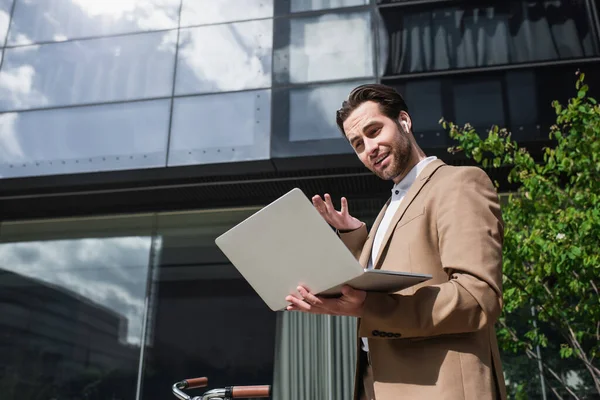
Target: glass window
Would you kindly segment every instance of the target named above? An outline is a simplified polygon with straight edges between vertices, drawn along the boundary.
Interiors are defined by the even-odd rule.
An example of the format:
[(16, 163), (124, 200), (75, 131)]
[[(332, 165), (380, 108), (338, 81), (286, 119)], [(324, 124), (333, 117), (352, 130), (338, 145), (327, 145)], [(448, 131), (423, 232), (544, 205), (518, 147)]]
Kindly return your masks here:
[(370, 0), (278, 0), (275, 5), (276, 7), (276, 14), (279, 15), (291, 13), (311, 11), (330, 9), (348, 7), (368, 5)]
[(534, 123), (538, 120), (537, 111), (536, 81), (533, 71), (518, 71), (514, 72), (508, 72), (506, 75), (508, 102), (511, 120), (512, 123), (521, 125)]
[(201, 164), (265, 159), (269, 158), (270, 108), (270, 90), (262, 90), (180, 98), (175, 98), (169, 154), (169, 165)]
[[(272, 384), (275, 353), (276, 316), (230, 263), (214, 243), (215, 238), (258, 210), (254, 209), (172, 213), (158, 216), (158, 233), (161, 238), (160, 253), (157, 272), (153, 277), (149, 317), (156, 323), (148, 322), (146, 354), (142, 382), (143, 400), (163, 400), (174, 396), (169, 392), (173, 383), (189, 376), (207, 376), (211, 388), (237, 385), (259, 385)], [(189, 393), (199, 395), (201, 390)]]
[(179, 6), (180, 0), (133, 0), (111, 1), (83, 0), (46, 0), (42, 1), (17, 1), (14, 12), (8, 40), (8, 44), (15, 45), (54, 41), (61, 41), (78, 38), (102, 36), (132, 32), (157, 30), (177, 28)]
[(390, 7), (380, 9), (388, 35), (388, 58), (386, 75), (500, 65), (550, 60), (562, 60), (594, 56), (598, 54), (593, 32), (590, 28), (587, 16), (588, 10), (582, 2), (556, 1), (507, 1), (492, 7), (471, 6), (463, 8), (453, 7), (431, 10), (418, 8), (409, 10), (405, 7)]
[(416, 139), (419, 144), (425, 147), (435, 147), (442, 146), (447, 144), (447, 135), (443, 128), (438, 122), (443, 115), (442, 92), (442, 80), (438, 79), (424, 80), (408, 81), (400, 91), (403, 95), (407, 103), (412, 121), (412, 128)]
[(196, 25), (210, 24), (228, 22), (239, 20), (249, 20), (265, 18), (269, 18), (273, 16), (273, 0), (221, 0), (217, 1), (213, 0), (183, 0), (181, 14), (181, 27)]
[(273, 157), (282, 157), (312, 155), (344, 153), (353, 153), (352, 148), (339, 129), (336, 122), (336, 112), (353, 88), (368, 81), (348, 82), (306, 87), (277, 89), (273, 103), (273, 113), (274, 117), (272, 132), (272, 141)]
[(176, 32), (172, 31), (99, 39), (10, 48), (5, 50), (4, 60), (0, 74), (0, 110), (8, 110), (114, 101), (167, 96), (171, 96), (172, 88)]
[(413, 129), (416, 133), (422, 131), (429, 132), (443, 129), (438, 122), (443, 115), (442, 106), (442, 95), (441, 80), (435, 79), (436, 80), (412, 81), (408, 82), (405, 86), (403, 95), (406, 99), (413, 125)]
[(157, 101), (138, 102), (87, 107), (63, 108), (62, 109), (0, 114), (0, 173), (0, 177), (34, 176), (41, 175), (165, 166), (166, 149), (170, 104), (170, 100), (155, 100)]
[(371, 28), (371, 17), (369, 12), (329, 14), (312, 17), (285, 19), (276, 19), (275, 44), (275, 59), (274, 64), (276, 81), (280, 83), (297, 83), (361, 77), (369, 77), (374, 74), (373, 61), (373, 52)]
[(354, 83), (344, 83), (317, 87), (291, 89), (289, 93), (290, 104), (289, 121), (289, 140), (292, 142), (343, 138), (342, 134), (336, 122), (336, 112), (341, 106), (342, 101), (346, 99), (351, 90), (358, 85)]
[(176, 85), (176, 93), (181, 94), (228, 91), (246, 89), (267, 87), (271, 86), (271, 78), (272, 20), (261, 20), (238, 23), (185, 29), (181, 30), (180, 45), (178, 53), (178, 59)]
[(0, 47), (4, 46), (9, 25), (10, 21), (10, 16), (13, 0), (0, 0)]
[(512, 71), (506, 73), (507, 100), (513, 139), (517, 140), (526, 139), (531, 139), (535, 137), (541, 137), (540, 122), (540, 118), (538, 110), (539, 104), (538, 94), (536, 88), (536, 79), (534, 71), (531, 70), (527, 71)]
[(478, 130), (480, 134), (485, 134), (484, 130), (491, 128), (492, 125), (497, 125), (501, 127), (505, 125), (502, 95), (502, 87), (500, 79), (486, 80), (481, 80), (469, 78), (469, 81), (453, 82), (453, 87), (455, 115), (456, 122), (460, 125), (469, 123)]
[[(152, 238), (138, 230), (94, 233), (95, 218), (80, 220), (77, 231), (66, 233), (62, 222), (3, 223), (0, 250), (0, 342), (3, 393), (11, 398), (27, 400), (40, 399), (111, 398), (136, 399), (136, 387), (143, 336), (143, 322), (146, 314), (145, 303)], [(137, 217), (128, 222), (139, 226), (150, 227), (150, 218)], [(34, 231), (38, 227), (45, 232), (38, 238)], [(47, 225), (55, 225), (54, 235)], [(107, 219), (101, 219), (99, 224), (105, 224)]]

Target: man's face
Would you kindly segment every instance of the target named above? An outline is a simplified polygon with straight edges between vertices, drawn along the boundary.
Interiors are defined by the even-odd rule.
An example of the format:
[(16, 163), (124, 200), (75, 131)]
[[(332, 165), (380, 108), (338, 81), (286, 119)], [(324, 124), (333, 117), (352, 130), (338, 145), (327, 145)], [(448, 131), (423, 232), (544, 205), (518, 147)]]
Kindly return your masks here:
[(353, 111), (343, 124), (345, 134), (359, 158), (365, 166), (379, 177), (385, 180), (392, 180), (405, 175), (411, 164), (412, 148), (407, 132), (396, 122), (382, 114), (377, 103), (369, 101), (362, 104)]

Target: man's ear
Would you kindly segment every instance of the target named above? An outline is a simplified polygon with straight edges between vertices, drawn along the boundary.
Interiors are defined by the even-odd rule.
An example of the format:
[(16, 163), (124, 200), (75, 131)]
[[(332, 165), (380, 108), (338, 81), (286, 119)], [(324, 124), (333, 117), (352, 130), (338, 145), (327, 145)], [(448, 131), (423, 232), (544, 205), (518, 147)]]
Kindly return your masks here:
[(405, 111), (401, 111), (398, 118), (399, 118), (399, 122), (401, 126), (405, 129), (405, 131), (409, 133), (412, 132), (412, 121), (410, 115)]

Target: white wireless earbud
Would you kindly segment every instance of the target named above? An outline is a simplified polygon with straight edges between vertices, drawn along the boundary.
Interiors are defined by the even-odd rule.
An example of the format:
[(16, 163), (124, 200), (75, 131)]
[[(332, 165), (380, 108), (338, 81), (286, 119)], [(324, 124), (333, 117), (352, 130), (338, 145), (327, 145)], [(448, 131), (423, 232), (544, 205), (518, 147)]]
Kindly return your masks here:
[(408, 132), (409, 131), (407, 122), (406, 121), (402, 121), (402, 125), (403, 125), (406, 132)]

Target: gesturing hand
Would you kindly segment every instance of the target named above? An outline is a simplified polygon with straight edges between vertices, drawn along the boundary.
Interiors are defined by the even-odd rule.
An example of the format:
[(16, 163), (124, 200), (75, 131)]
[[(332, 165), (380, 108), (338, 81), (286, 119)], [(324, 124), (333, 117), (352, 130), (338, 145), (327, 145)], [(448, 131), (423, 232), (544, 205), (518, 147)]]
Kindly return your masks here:
[(345, 197), (341, 197), (341, 210), (337, 212), (331, 200), (331, 196), (328, 194), (324, 194), (325, 201), (318, 195), (313, 196), (312, 201), (314, 206), (327, 223), (339, 230), (352, 230), (357, 229), (363, 225), (361, 221), (351, 216), (348, 210), (348, 203)]
[(346, 285), (342, 289), (342, 296), (335, 298), (325, 298), (316, 296), (308, 291), (305, 287), (301, 286), (297, 288), (300, 298), (290, 295), (286, 297), (286, 301), (291, 303), (287, 308), (288, 311), (299, 311), (317, 314), (323, 314), (345, 316), (360, 317), (362, 314), (364, 301), (365, 301), (367, 292), (354, 289)]

